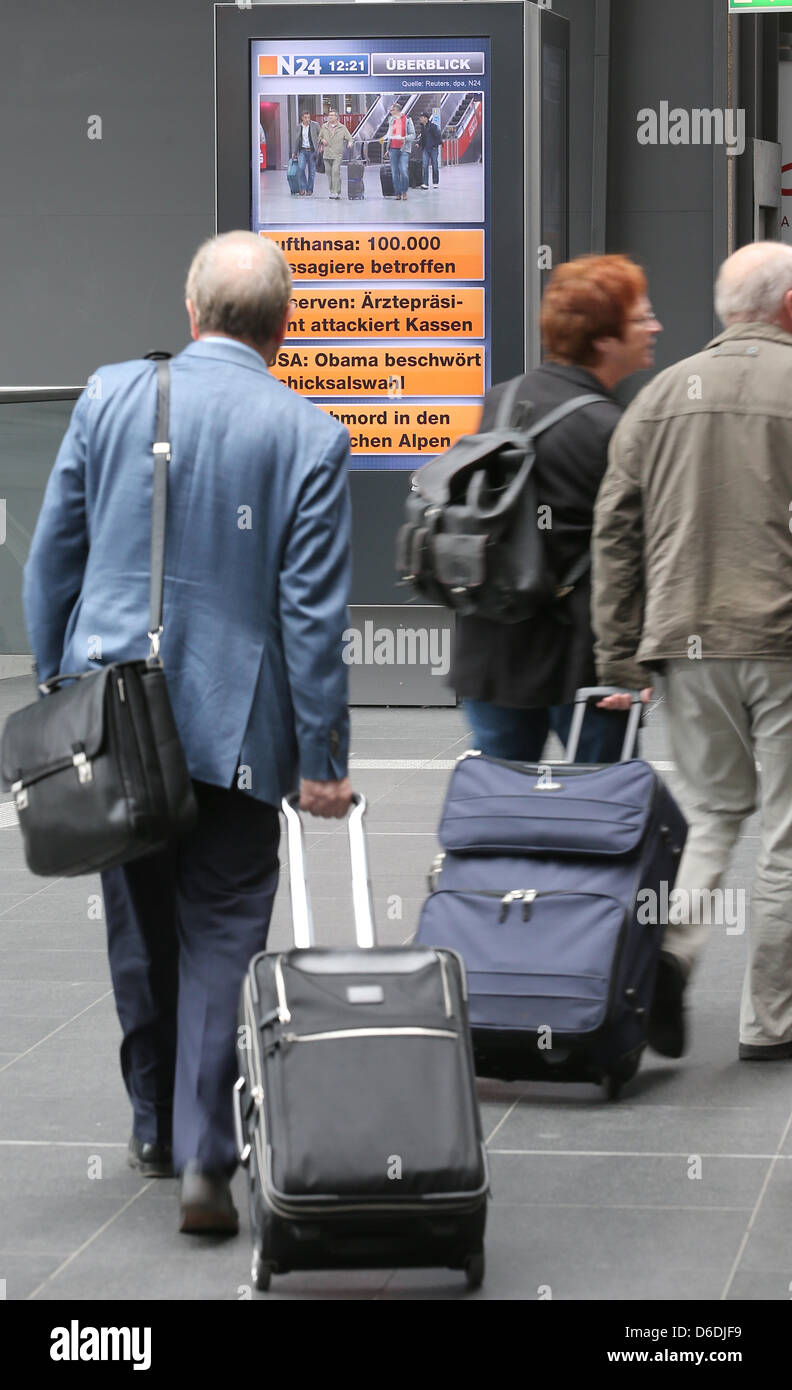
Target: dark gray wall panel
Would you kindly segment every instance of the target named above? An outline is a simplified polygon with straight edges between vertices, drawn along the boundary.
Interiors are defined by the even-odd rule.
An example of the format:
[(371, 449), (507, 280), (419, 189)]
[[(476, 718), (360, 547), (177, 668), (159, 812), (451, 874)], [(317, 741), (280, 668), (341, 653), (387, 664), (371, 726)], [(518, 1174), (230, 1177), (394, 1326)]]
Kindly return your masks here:
[(553, 12), (570, 20), (570, 112), (569, 143), (569, 253), (573, 258), (590, 250), (592, 134), (591, 120), (594, 74), (593, 55), (595, 28), (595, 0), (555, 0)]
[[(155, 345), (179, 349), (189, 339), (181, 294), (186, 267), (197, 243), (214, 229), (213, 5), (210, 0), (24, 0), (4, 0), (0, 52), (0, 262), (4, 269), (4, 310), (0, 327), (0, 385), (80, 383), (98, 363), (139, 355)], [(102, 140), (87, 139), (87, 121), (92, 114), (103, 117)]]
[[(712, 335), (713, 243), (713, 157), (727, 161), (726, 151), (708, 146), (643, 146), (637, 142), (637, 113), (643, 108), (659, 109), (662, 100), (687, 109), (713, 107), (714, 62), (725, 61), (725, 54), (713, 56), (713, 0), (621, 0), (614, 0), (612, 29), (607, 250), (628, 252), (647, 269), (654, 304), (665, 330), (657, 347), (658, 369), (698, 350)], [(629, 381), (622, 394), (628, 399), (647, 380), (645, 373)]]

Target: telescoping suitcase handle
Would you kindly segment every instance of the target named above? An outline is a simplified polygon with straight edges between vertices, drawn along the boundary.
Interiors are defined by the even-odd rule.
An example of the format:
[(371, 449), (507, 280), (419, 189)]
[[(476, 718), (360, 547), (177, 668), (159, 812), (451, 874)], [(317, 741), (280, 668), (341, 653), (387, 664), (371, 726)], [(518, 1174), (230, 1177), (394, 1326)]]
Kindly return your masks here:
[[(314, 945), (314, 931), (309, 889), (307, 880), (303, 821), (298, 810), (299, 794), (295, 792), (284, 798), (281, 804), (287, 825), (290, 891), (295, 947), (303, 949)], [(373, 907), (364, 824), (366, 801), (361, 793), (352, 793), (352, 808), (347, 822), (351, 867), (354, 917), (357, 946), (370, 949), (376, 944)]]
[(590, 702), (618, 694), (629, 694), (631, 702), (629, 716), (620, 757), (620, 761), (626, 761), (635, 755), (642, 711), (642, 703), (641, 692), (617, 687), (590, 687), (578, 689), (575, 695), (574, 707), (566, 749), (566, 761), (572, 764), (575, 760), (586, 710)]

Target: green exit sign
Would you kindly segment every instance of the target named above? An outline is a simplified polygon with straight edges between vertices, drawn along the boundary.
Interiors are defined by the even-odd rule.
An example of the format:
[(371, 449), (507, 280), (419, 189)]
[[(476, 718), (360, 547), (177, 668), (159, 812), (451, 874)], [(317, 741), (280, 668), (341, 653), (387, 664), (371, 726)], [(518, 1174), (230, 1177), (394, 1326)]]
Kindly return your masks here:
[(792, 11), (792, 3), (782, 3), (782, 0), (729, 0), (729, 13), (743, 13), (774, 11), (779, 12)]

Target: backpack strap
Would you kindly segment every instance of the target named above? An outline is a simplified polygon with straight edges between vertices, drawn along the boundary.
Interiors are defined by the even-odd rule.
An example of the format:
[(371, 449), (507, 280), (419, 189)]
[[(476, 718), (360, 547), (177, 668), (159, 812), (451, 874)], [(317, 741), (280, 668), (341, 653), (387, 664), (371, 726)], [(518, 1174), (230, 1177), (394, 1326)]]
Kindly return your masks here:
[(570, 569), (560, 584), (556, 588), (556, 599), (564, 598), (573, 591), (577, 584), (591, 568), (591, 549), (589, 545), (584, 552)]
[(500, 401), (492, 429), (508, 429), (511, 425), (514, 406), (520, 387), (525, 380), (525, 376), (517, 376), (507, 383)]
[[(612, 398), (600, 394), (588, 393), (566, 401), (548, 413), (526, 431), (529, 438), (534, 439), (570, 415), (590, 404), (612, 402)], [(506, 384), (492, 429), (507, 429), (511, 426), (514, 409), (520, 389), (527, 378), (518, 375)]]
[(578, 396), (560, 405), (545, 416), (528, 430), (529, 438), (534, 439), (570, 415), (590, 404), (602, 402), (607, 403), (610, 398), (598, 394), (591, 393)]

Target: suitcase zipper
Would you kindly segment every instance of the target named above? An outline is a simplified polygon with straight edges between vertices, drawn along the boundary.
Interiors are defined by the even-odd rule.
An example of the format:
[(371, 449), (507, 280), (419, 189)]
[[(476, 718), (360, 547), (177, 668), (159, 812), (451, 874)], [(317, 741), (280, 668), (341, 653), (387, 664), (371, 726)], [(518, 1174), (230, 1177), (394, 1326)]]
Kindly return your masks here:
[(141, 753), (136, 714), (139, 702), (133, 690), (128, 699), (124, 678), (119, 675), (116, 679), (116, 687), (119, 699), (119, 705), (124, 707), (123, 712), (119, 707), (114, 711), (116, 726), (120, 732), (122, 720), (127, 733), (129, 744), (129, 757), (127, 761), (127, 773), (138, 812), (141, 808), (146, 816), (150, 817), (152, 800), (145, 764)]
[[(283, 956), (279, 954), (276, 959), (274, 971), (278, 1004), (278, 1020), (282, 1025), (291, 1022), (291, 1014), (289, 1010), (282, 964)], [(442, 953), (438, 953), (437, 957), (440, 968), (445, 1012), (447, 1018), (453, 1017), (453, 1009), (447, 974), (447, 965)], [(383, 1030), (376, 1030), (376, 1035), (381, 1035)]]
[(607, 894), (589, 892), (585, 889), (551, 890), (538, 890), (516, 889), (503, 893), (497, 890), (479, 890), (460, 888), (462, 889), (440, 889), (437, 894), (447, 892), (460, 896), (480, 896), (499, 900), (503, 906), (498, 920), (500, 924), (505, 921), (511, 904), (518, 901), (523, 901), (523, 921), (530, 920), (530, 907), (536, 898), (551, 896), (566, 896), (579, 894), (588, 897), (596, 897), (608, 899), (623, 907), (619, 900)]
[(456, 1039), (459, 1035), (457, 1031), (415, 1026), (345, 1029), (331, 1030), (308, 1034), (282, 1033), (282, 1041), (290, 1043), (324, 1041), (339, 1038), (370, 1037), (403, 1036), (416, 1036), (439, 1037)]
[(512, 902), (523, 901), (523, 921), (529, 920), (530, 912), (530, 905), (535, 899), (537, 895), (537, 890), (511, 890), (504, 895), (501, 900), (502, 906), (499, 921), (504, 922), (508, 914), (509, 907)]

